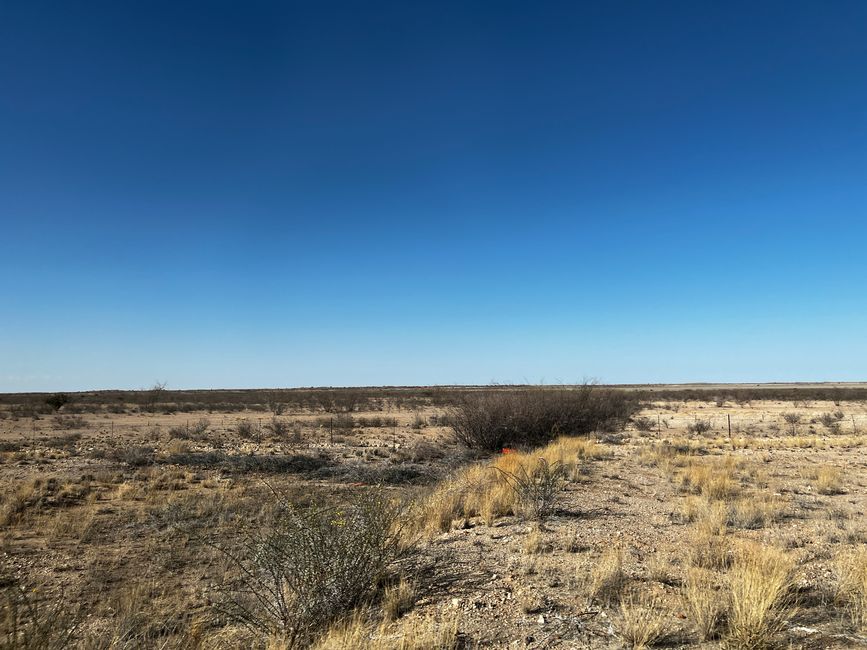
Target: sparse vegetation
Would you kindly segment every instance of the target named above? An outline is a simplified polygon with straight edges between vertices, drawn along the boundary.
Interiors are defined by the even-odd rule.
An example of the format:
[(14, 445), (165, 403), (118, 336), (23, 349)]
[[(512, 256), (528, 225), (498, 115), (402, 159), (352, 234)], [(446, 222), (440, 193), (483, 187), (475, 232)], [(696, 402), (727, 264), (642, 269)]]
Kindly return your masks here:
[[(8, 567), (2, 586), (17, 581), (42, 612), (34, 618), (19, 602), (16, 625), (0, 615), (0, 634), (8, 647), (27, 647), (21, 631), (40, 628), (48, 615), (59, 627), (48, 635), (70, 648), (356, 647), (373, 650), (503, 646), (556, 631), (562, 647), (718, 644), (741, 648), (798, 645), (797, 634), (808, 634), (810, 647), (827, 647), (865, 632), (861, 508), (865, 487), (861, 476), (867, 415), (864, 405), (844, 398), (845, 418), (825, 399), (774, 401), (725, 392), (725, 414), (715, 410), (719, 390), (701, 400), (651, 398), (619, 421), (625, 429), (566, 435), (489, 451), (468, 448), (453, 438), (453, 416), (465, 397), (534, 392), (536, 388), (398, 389), (221, 392), (164, 391), (150, 408), (143, 393), (76, 394), (57, 413), (40, 396), (0, 397), (0, 518)], [(288, 597), (282, 610), (277, 594), (309, 593), (284, 584), (287, 574), (312, 576), (304, 589), (335, 594), (336, 574), (366, 554), (313, 543), (299, 521), (332, 537), (340, 529), (347, 549), (353, 536), (341, 524), (360, 498), (374, 493), (394, 512), (394, 562), (349, 584), (359, 597), (336, 598), (337, 606), (296, 607), (301, 596)], [(332, 560), (324, 571), (272, 570), (277, 536), (292, 549), (299, 538)], [(787, 582), (761, 573), (779, 552), (800, 563), (796, 590), (790, 563)], [(802, 419), (795, 436), (783, 416), (795, 401)], [(716, 432), (690, 433), (695, 420), (713, 422)], [(745, 556), (758, 546), (764, 560), (750, 565)], [(807, 603), (793, 619), (796, 591)], [(243, 608), (260, 622), (245, 624)], [(245, 582), (244, 566), (258, 582)], [(309, 567), (327, 563), (307, 558)]]

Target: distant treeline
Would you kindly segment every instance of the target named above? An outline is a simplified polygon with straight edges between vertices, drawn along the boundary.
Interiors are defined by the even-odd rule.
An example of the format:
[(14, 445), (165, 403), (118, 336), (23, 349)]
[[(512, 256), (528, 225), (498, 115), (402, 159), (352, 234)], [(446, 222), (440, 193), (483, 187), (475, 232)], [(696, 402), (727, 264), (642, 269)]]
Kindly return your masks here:
[[(280, 413), (296, 411), (346, 413), (363, 411), (416, 410), (429, 406), (442, 408), (455, 405), (471, 394), (535, 390), (558, 391), (576, 390), (582, 386), (531, 386), (509, 385), (481, 386), (391, 387), (261, 389), (207, 390), (169, 390), (160, 384), (148, 389), (128, 391), (108, 390), (62, 393), (14, 393), (0, 394), (0, 408), (16, 415), (41, 414), (61, 410), (67, 413), (101, 412), (120, 413), (132, 411), (169, 413), (203, 411), (228, 412), (245, 410)], [(825, 400), (839, 402), (867, 400), (867, 386), (777, 385), (725, 387), (719, 385), (704, 387), (653, 386), (598, 386), (602, 389), (628, 393), (631, 399), (643, 402), (699, 400), (742, 404), (765, 399), (797, 402)]]

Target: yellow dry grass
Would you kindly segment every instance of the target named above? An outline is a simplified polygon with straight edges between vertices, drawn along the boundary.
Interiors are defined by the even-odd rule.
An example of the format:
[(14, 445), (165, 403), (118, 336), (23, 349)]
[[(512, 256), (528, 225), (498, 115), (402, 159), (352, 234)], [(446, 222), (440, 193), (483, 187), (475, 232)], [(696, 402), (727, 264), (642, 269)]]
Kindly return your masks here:
[(843, 492), (842, 473), (838, 468), (830, 465), (822, 465), (814, 470), (812, 474), (817, 490), (820, 494), (829, 495), (838, 494)]
[(620, 601), (620, 612), (621, 618), (620, 635), (629, 647), (638, 650), (646, 648), (664, 638), (668, 630), (666, 616), (656, 601), (645, 596), (631, 596)]
[[(313, 650), (345, 650), (349, 648), (356, 650), (451, 650), (457, 646), (458, 634), (458, 622), (456, 618), (446, 618), (439, 620), (433, 618), (403, 619), (393, 626), (379, 625), (372, 625), (366, 622), (362, 616), (356, 614), (345, 622), (333, 627), (312, 646)], [(281, 646), (273, 642), (268, 650), (282, 650)]]
[(725, 610), (724, 601), (720, 596), (718, 579), (713, 572), (692, 566), (687, 571), (682, 590), (682, 597), (688, 618), (701, 641), (705, 641), (715, 638), (718, 633), (721, 620)]
[(835, 559), (835, 571), (837, 579), (837, 600), (849, 613), (853, 624), (859, 632), (867, 632), (867, 547), (861, 546), (854, 550), (842, 552)]
[(785, 504), (779, 497), (761, 493), (754, 493), (746, 496), (729, 505), (729, 524), (737, 528), (753, 529), (762, 528), (777, 521), (783, 516), (785, 509)]
[(591, 570), (590, 591), (590, 597), (608, 603), (617, 599), (626, 583), (626, 576), (623, 566), (623, 551), (619, 548), (612, 547), (606, 550)]
[(739, 548), (729, 576), (729, 601), (728, 628), (725, 640), (729, 647), (743, 649), (762, 650), (773, 646), (777, 635), (783, 630), (785, 620), (794, 613), (790, 595), (794, 565), (793, 560), (782, 550), (745, 541)]
[(449, 479), (440, 484), (418, 508), (415, 529), (429, 535), (433, 535), (449, 531), (454, 519), (480, 516), (485, 525), (492, 525), (498, 518), (516, 513), (518, 509), (518, 499), (514, 486), (510, 485), (508, 477), (531, 475), (544, 462), (562, 465), (567, 475), (577, 481), (577, 468), (584, 460), (606, 458), (611, 454), (604, 446), (590, 439), (571, 437), (561, 437), (544, 447), (531, 453), (513, 452), (498, 455), (486, 463), (480, 463), (458, 471)]
[(730, 457), (725, 457), (721, 462), (689, 462), (677, 475), (677, 479), (680, 485), (681, 489), (713, 499), (728, 499), (738, 492), (739, 486), (735, 474), (737, 467), (737, 461)]
[(383, 614), (386, 621), (392, 621), (397, 619), (411, 610), (415, 604), (416, 596), (415, 586), (410, 582), (402, 578), (398, 583), (385, 589), (382, 602)]
[(699, 506), (692, 530), (688, 539), (688, 561), (693, 566), (711, 569), (722, 569), (729, 565), (730, 557), (730, 542), (727, 532), (727, 521), (728, 515), (726, 505), (721, 502), (706, 500), (698, 502)]

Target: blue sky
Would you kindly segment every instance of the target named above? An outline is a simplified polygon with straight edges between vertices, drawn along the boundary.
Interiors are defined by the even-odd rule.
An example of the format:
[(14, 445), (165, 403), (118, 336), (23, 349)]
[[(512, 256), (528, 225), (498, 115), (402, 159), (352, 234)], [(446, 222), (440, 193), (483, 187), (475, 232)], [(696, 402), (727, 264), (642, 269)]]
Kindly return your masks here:
[(156, 2), (53, 3), (38, 1), (0, 4), (0, 391), (144, 387), (160, 379), (173, 388), (580, 381), (629, 382), (864, 380), (867, 363), (867, 4), (860, 2), (602, 2), (598, 3)]

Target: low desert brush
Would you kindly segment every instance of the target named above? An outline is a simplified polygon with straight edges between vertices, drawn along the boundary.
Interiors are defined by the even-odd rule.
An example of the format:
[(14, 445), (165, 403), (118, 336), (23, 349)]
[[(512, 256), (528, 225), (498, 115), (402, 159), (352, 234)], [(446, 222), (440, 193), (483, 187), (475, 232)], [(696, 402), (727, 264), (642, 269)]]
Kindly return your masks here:
[(220, 587), (225, 596), (219, 604), (220, 611), (253, 632), (269, 634), (280, 639), (288, 647), (303, 647), (336, 620), (375, 595), (378, 588), (397, 565), (411, 553), (402, 530), (404, 518), (402, 508), (388, 499), (378, 490), (369, 490), (344, 507), (303, 510), (282, 501), (277, 505), (275, 514), (265, 527), (241, 527), (236, 545), (228, 548), (214, 546), (228, 562), (231, 568)]

